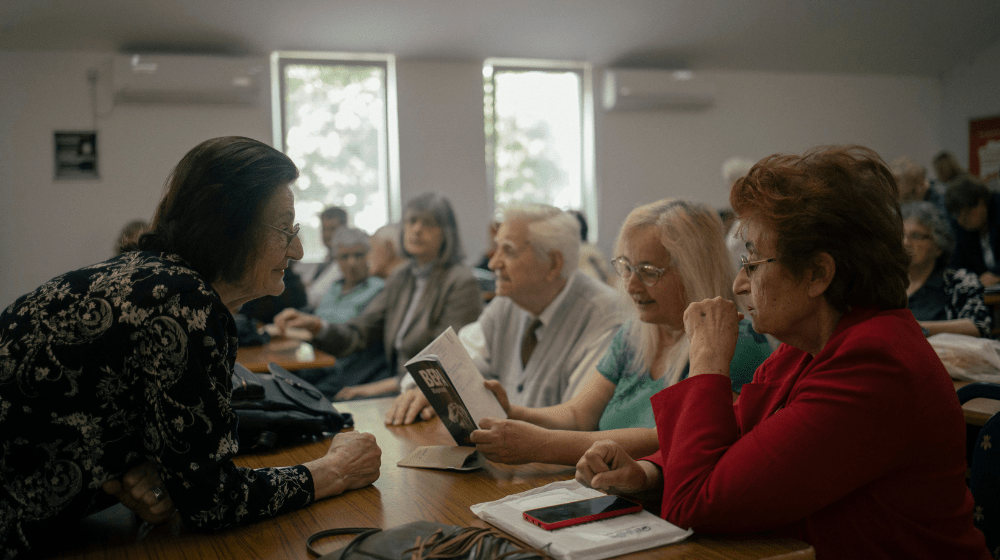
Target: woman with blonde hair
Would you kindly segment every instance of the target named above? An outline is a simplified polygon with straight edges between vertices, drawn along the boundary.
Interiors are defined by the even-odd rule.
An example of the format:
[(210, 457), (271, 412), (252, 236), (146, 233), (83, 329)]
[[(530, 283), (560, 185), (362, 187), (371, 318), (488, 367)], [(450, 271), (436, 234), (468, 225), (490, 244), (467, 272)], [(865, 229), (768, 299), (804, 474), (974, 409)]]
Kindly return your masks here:
[[(574, 464), (594, 441), (611, 439), (622, 444), (636, 458), (657, 450), (655, 423), (649, 399), (654, 394), (686, 377), (690, 346), (684, 333), (683, 312), (690, 302), (717, 296), (735, 300), (732, 289), (733, 273), (723, 238), (723, 225), (715, 210), (704, 204), (668, 198), (633, 210), (622, 226), (616, 246), (614, 268), (623, 280), (618, 287), (631, 302), (633, 317), (616, 335), (607, 353), (572, 400), (551, 407), (537, 408), (510, 405), (504, 388), (496, 381), (486, 382), (509, 414), (506, 420), (484, 419), (471, 439), (489, 460), (508, 463), (540, 462)], [(751, 379), (755, 369), (771, 353), (766, 338), (753, 332), (748, 321), (741, 326), (739, 341), (732, 363), (734, 394)]]

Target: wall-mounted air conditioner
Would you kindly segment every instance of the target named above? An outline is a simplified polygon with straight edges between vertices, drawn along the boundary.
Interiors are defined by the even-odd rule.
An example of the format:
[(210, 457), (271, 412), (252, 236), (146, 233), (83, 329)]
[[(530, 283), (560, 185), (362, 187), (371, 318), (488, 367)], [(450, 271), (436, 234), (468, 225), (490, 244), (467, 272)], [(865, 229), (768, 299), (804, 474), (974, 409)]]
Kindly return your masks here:
[(262, 88), (267, 85), (267, 65), (265, 59), (199, 55), (124, 54), (116, 55), (113, 64), (113, 83), (114, 99), (116, 103), (162, 103), (255, 104)]
[(690, 71), (684, 70), (638, 69), (609, 69), (604, 72), (604, 88), (603, 105), (606, 110), (613, 111), (700, 108), (709, 107), (715, 100), (715, 88), (714, 84)]

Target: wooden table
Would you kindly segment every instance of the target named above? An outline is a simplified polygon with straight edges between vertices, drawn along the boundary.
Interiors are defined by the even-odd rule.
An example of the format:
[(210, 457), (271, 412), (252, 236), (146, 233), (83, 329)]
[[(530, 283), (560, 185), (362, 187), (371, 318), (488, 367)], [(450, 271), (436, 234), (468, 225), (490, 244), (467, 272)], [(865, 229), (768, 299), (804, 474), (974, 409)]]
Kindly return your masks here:
[(313, 348), (312, 344), (296, 339), (280, 337), (275, 337), (262, 346), (254, 346), (240, 347), (237, 356), (237, 361), (251, 371), (258, 373), (268, 373), (267, 364), (272, 361), (287, 370), (292, 371), (309, 368), (329, 367), (337, 363), (333, 356)]
[[(1000, 401), (991, 399), (977, 398), (966, 402), (963, 406), (963, 410), (965, 418), (967, 424), (979, 426), (983, 426), (993, 415), (1000, 411)], [(970, 381), (965, 381), (953, 380), (954, 385), (956, 390), (961, 387), (973, 383)]]
[[(381, 478), (372, 486), (315, 503), (299, 511), (245, 527), (237, 527), (213, 535), (186, 533), (174, 536), (168, 526), (158, 526), (141, 541), (136, 543), (137, 525), (121, 505), (91, 517), (65, 533), (66, 543), (76, 543), (73, 550), (61, 553), (57, 558), (108, 559), (132, 559), (136, 558), (183, 559), (247, 558), (312, 560), (304, 545), (308, 536), (321, 530), (339, 527), (392, 527), (422, 519), (454, 524), (487, 526), (469, 510), (470, 506), (575, 476), (573, 467), (537, 464), (513, 466), (490, 463), (482, 470), (462, 473), (397, 467), (395, 463), (419, 445), (450, 444), (451, 438), (439, 420), (400, 427), (386, 427), (382, 421), (391, 399), (337, 403), (338, 409), (353, 413), (358, 429), (374, 433), (382, 450)], [(696, 535), (681, 543), (619, 557), (627, 560), (684, 559), (734, 560), (772, 558), (813, 558), (811, 547), (794, 539), (757, 536), (724, 537)], [(323, 455), (329, 441), (317, 441), (274, 452), (236, 458), (239, 465), (254, 467), (279, 466), (301, 463)], [(317, 546), (324, 554), (344, 545), (350, 537), (326, 539)]]

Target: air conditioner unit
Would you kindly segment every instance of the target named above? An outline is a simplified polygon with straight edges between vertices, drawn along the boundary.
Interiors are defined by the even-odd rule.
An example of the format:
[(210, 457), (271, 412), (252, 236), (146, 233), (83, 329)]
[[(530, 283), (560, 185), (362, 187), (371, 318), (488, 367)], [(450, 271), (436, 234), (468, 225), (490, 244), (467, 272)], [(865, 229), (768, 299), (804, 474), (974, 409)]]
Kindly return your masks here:
[(214, 104), (256, 104), (261, 88), (266, 86), (267, 66), (265, 59), (199, 55), (124, 54), (115, 56), (113, 64), (113, 83), (114, 99), (116, 103), (191, 103)]
[(713, 104), (715, 97), (715, 85), (687, 70), (636, 69), (609, 69), (604, 72), (604, 94), (603, 105), (606, 111), (615, 111), (695, 108), (704, 108)]

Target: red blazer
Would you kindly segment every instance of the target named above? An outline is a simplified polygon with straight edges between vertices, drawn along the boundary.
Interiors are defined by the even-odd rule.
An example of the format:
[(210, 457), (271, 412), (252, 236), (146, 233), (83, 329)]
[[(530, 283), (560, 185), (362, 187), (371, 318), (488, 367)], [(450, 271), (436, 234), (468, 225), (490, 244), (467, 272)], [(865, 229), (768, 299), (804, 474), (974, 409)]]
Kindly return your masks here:
[(733, 405), (729, 379), (720, 375), (698, 375), (659, 392), (652, 399), (661, 451), (648, 459), (663, 468), (664, 488), (661, 515), (671, 523), (705, 533), (774, 531), (813, 544), (819, 559), (841, 558), (990, 559), (982, 533), (972, 526), (973, 501), (965, 482), (965, 423), (952, 381), (908, 310), (861, 309), (844, 315), (826, 346), (816, 357), (784, 344), (763, 363)]

